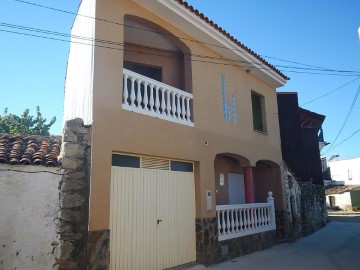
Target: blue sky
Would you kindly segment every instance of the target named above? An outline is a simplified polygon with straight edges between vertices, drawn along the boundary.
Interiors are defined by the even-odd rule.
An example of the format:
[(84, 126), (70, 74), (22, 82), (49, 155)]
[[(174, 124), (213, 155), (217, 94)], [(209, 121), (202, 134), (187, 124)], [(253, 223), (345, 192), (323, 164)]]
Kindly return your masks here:
[[(282, 0), (273, 1), (259, 0), (246, 1), (242, 0), (189, 0), (188, 2), (218, 24), (236, 38), (275, 65), (296, 66), (292, 63), (276, 60), (269, 57), (337, 70), (345, 70), (360, 71), (360, 43), (357, 30), (360, 25), (360, 1), (356, 0), (339, 1), (311, 0), (294, 1)], [(49, 119), (54, 115), (58, 119), (50, 133), (61, 134), (64, 84), (69, 43), (17, 35), (0, 31), (1, 48), (0, 53), (0, 76), (1, 80), (0, 93), (0, 112), (7, 106), (10, 113), (20, 114), (27, 107), (34, 113), (36, 105), (40, 105), (42, 113)], [(355, 81), (327, 96), (310, 103), (304, 104), (357, 78), (357, 76), (314, 75), (289, 72), (287, 67), (277, 67), (292, 79), (278, 91), (299, 92), (299, 104), (304, 108), (327, 116), (323, 126), (326, 141), (333, 143), (346, 118), (360, 84), (360, 80)], [(29, 5), (11, 0), (0, 0), (0, 22), (50, 30), (69, 34), (74, 16)], [(343, 158), (360, 156), (360, 131), (351, 138), (325, 155), (339, 154)], [(340, 143), (360, 128), (360, 101), (356, 101), (348, 120), (334, 146)], [(80, 0), (29, 0), (31, 2), (69, 11), (76, 12)], [(0, 30), (13, 30), (0, 25)], [(327, 152), (330, 144), (323, 152)]]

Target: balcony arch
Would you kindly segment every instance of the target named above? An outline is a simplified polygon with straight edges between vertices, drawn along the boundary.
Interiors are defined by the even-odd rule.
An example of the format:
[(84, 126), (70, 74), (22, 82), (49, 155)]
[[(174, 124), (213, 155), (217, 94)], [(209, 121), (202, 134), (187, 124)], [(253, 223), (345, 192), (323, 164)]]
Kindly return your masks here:
[(190, 58), (191, 52), (190, 48), (179, 38), (163, 27), (146, 19), (131, 15), (125, 15), (124, 20), (125, 24), (124, 29), (124, 67), (138, 73), (192, 94), (192, 83), (191, 60)]
[(268, 191), (271, 190), (276, 198), (275, 203), (275, 208), (278, 210), (283, 210), (283, 187), (281, 170), (280, 165), (273, 161), (269, 160), (258, 160), (255, 167), (253, 168), (254, 184), (254, 189), (255, 201), (259, 202), (263, 201), (264, 197), (266, 197)]

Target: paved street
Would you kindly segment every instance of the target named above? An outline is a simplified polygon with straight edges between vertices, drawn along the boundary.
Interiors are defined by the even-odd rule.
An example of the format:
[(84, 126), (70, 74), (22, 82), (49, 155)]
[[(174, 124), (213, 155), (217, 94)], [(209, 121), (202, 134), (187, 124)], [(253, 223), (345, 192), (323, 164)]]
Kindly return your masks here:
[(248, 269), (255, 270), (259, 269), (274, 270), (310, 270), (314, 269), (319, 270), (360, 270), (360, 258), (359, 254), (360, 246), (360, 215), (356, 213), (330, 213), (330, 221), (324, 228), (309, 236), (300, 239), (293, 243), (277, 245), (267, 250), (240, 257), (228, 262), (206, 268), (212, 270), (233, 270)]

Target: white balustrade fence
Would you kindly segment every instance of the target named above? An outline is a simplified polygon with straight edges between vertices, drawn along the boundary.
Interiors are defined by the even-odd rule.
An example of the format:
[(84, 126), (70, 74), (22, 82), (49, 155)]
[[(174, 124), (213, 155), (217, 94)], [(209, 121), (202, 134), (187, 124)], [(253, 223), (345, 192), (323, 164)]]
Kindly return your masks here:
[(218, 240), (221, 241), (267, 231), (276, 230), (274, 199), (271, 190), (268, 194), (267, 203), (242, 204), (236, 205), (218, 205), (216, 208), (217, 212), (218, 230)]
[(165, 84), (126, 69), (123, 69), (123, 101), (122, 106), (124, 109), (144, 114), (163, 119), (190, 126), (195, 126), (191, 120), (191, 103), (193, 98), (192, 94), (186, 92)]

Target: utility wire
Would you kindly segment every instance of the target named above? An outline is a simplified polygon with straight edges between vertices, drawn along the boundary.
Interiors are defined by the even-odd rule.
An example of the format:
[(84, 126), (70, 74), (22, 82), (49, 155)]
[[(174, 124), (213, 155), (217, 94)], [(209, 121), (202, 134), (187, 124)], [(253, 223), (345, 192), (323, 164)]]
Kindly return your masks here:
[(355, 81), (360, 79), (360, 76), (356, 78), (335, 89), (324, 94), (318, 97), (306, 102), (300, 105), (302, 106), (306, 105), (320, 99), (325, 97), (335, 92), (352, 83), (355, 82)]
[[(17, 25), (0, 22), (0, 26), (7, 27), (7, 28), (16, 29), (39, 33), (43, 34), (63, 37), (67, 38), (78, 39), (85, 41), (103, 43), (109, 45), (124, 47), (124, 43), (122, 43), (111, 41), (80, 36), (51, 31), (42, 29), (27, 27), (28, 26)], [(192, 59), (193, 61), (216, 64), (235, 66), (239, 66), (245, 68), (254, 69), (259, 69), (273, 71), (269, 68), (249, 66), (250, 62), (225, 58), (212, 57), (210, 56), (195, 54), (185, 54), (185, 56), (192, 57), (215, 60), (225, 61), (238, 62), (247, 64), (247, 66), (241, 65), (237, 65), (209, 61)], [(124, 50), (124, 49), (98, 45), (91, 43), (92, 44), (87, 43), (79, 42), (72, 40), (67, 40), (32, 34), (18, 32), (16, 31), (4, 30), (0, 30), (1, 31), (21, 35), (23, 35), (46, 39), (56, 40), (60, 41), (80, 44), (93, 46), (111, 49), (120, 50)], [(296, 70), (289, 70), (287, 69), (297, 69), (297, 67), (287, 66), (282, 66), (288, 70), (280, 70), (283, 72), (303, 73), (307, 74), (324, 75), (352, 76), (355, 76), (355, 74), (343, 74), (344, 71), (338, 71), (332, 70), (335, 72), (341, 72), (341, 74), (333, 73), (323, 73), (328, 70), (324, 70), (308, 69), (311, 71), (322, 71), (320, 72), (304, 72)], [(153, 53), (143, 52), (126, 49), (125, 51), (154, 55), (159, 56), (164, 56), (163, 54), (159, 54)], [(154, 51), (160, 52), (160, 49), (153, 48)], [(169, 57), (174, 57), (172, 56), (166, 56)]]
[[(360, 93), (360, 84), (358, 88), (358, 89), (351, 105), (348, 113), (337, 135), (333, 143), (334, 146), (344, 128), (352, 112), (358, 98)], [(329, 152), (329, 151), (334, 150), (332, 149), (336, 147), (335, 146), (331, 147), (323, 154), (325, 154)]]
[[(21, 0), (13, 0), (13, 1), (46, 9), (58, 12), (74, 15), (91, 19), (100, 21), (117, 25), (132, 28), (139, 30), (156, 33), (167, 36), (174, 37), (184, 40), (198, 43), (206, 45), (234, 51), (244, 52), (249, 53), (243, 49), (232, 49), (227, 47), (200, 41), (183, 37), (177, 36), (171, 34), (160, 32), (154, 30), (141, 28), (140, 27), (132, 26), (112, 21), (106, 19), (98, 18), (92, 16), (84, 15), (73, 12), (55, 8), (27, 1)], [(303, 64), (298, 62), (286, 60), (269, 56), (261, 56), (268, 58), (286, 62), (293, 63), (306, 66), (311, 67), (318, 69), (323, 69), (330, 72), (335, 70), (320, 67), (307, 64)], [(337, 72), (346, 72), (346, 73), (350, 72), (359, 73), (358, 71), (336, 71)], [(296, 73), (305, 73), (303, 72), (290, 71)], [(271, 65), (269, 62), (265, 65)], [(313, 74), (320, 75), (317, 73), (311, 73)], [(261, 65), (259, 62), (255, 64)], [(271, 70), (273, 69), (268, 69)]]
[[(122, 43), (111, 41), (80, 36), (67, 34), (53, 31), (36, 28), (26, 27), (28, 26), (17, 25), (0, 22), (0, 26), (11, 28), (41, 33), (60, 36), (65, 37), (70, 37), (90, 41), (94, 41), (114, 45), (124, 46), (124, 43)], [(222, 61), (227, 60), (233, 62), (237, 62), (241, 63), (259, 65), (259, 63), (255, 62), (247, 61), (232, 59), (221, 57), (213, 57), (204, 55), (194, 54), (184, 54), (190, 56), (195, 56), (195, 57)], [(339, 70), (341, 71), (326, 69), (304, 68), (300, 67), (288, 66), (281, 66), (279, 67), (288, 68), (316, 71), (327, 71), (345, 73), (351, 73), (355, 71), (345, 71)], [(161, 49), (153, 48), (148, 48), (149, 50), (156, 51), (161, 51)], [(269, 68), (265, 70), (270, 70)], [(360, 71), (359, 74), (360, 76)]]
[(348, 137), (333, 147), (324, 153), (324, 154), (330, 151), (332, 151), (336, 148), (350, 139), (360, 131), (360, 128), (357, 130)]

